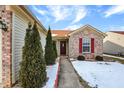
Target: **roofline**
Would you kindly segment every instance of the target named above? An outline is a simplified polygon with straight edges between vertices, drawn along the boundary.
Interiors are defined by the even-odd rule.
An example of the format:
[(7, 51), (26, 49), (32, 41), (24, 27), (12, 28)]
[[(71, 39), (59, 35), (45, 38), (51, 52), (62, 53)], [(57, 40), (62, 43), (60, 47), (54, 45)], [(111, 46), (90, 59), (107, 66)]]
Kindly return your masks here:
[(47, 34), (47, 30), (46, 29), (42, 24), (36, 17), (26, 6), (27, 5), (20, 5), (18, 6), (22, 9), (35, 20), (43, 29), (43, 31), (46, 35)]
[(86, 27), (91, 27), (92, 28), (97, 32), (103, 35), (104, 37), (107, 36), (106, 34), (92, 26), (88, 24), (87, 24), (83, 26), (75, 30), (74, 30), (70, 33), (68, 34), (71, 35), (75, 33), (76, 33), (76, 31), (82, 28), (82, 29)]
[(124, 31), (107, 31), (110, 32), (124, 32)]
[(74, 30), (53, 30), (55, 29), (51, 30), (52, 31), (68, 31), (69, 32)]
[(124, 34), (120, 33), (117, 32), (124, 32), (124, 31), (107, 31), (109, 32), (117, 34), (124, 35)]
[(56, 36), (52, 37), (54, 39), (52, 40), (61, 39), (68, 39), (70, 37), (66, 36), (68, 37), (63, 37)]

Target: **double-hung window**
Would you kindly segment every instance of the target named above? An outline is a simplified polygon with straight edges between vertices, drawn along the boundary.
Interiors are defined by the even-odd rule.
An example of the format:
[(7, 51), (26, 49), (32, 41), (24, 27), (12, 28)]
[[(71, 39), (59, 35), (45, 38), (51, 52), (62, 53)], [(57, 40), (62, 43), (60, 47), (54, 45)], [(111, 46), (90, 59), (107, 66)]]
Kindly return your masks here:
[(91, 42), (90, 38), (86, 37), (85, 38), (84, 36), (82, 45), (83, 51), (83, 53), (90, 53), (91, 51)]

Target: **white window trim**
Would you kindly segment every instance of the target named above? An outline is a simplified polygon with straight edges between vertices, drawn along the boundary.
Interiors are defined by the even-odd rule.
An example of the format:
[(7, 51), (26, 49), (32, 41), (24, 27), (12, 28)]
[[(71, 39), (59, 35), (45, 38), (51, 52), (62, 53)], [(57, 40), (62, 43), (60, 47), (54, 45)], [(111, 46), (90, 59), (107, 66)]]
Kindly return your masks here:
[[(82, 38), (83, 39), (82, 42), (82, 52), (83, 54), (90, 53), (91, 53), (91, 38), (87, 37), (86, 37)], [(85, 38), (88, 39), (89, 39), (90, 43), (89, 47), (90, 45), (90, 51), (88, 52), (83, 52), (83, 45), (84, 47), (83, 43), (84, 39)]]

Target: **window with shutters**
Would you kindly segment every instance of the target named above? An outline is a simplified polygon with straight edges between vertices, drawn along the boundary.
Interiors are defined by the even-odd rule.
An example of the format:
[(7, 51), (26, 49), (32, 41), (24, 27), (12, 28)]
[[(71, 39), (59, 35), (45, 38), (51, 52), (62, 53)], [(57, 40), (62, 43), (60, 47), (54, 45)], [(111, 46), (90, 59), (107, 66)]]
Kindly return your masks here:
[(91, 39), (87, 37), (85, 37), (84, 36), (82, 45), (83, 49), (83, 53), (90, 53), (91, 51)]

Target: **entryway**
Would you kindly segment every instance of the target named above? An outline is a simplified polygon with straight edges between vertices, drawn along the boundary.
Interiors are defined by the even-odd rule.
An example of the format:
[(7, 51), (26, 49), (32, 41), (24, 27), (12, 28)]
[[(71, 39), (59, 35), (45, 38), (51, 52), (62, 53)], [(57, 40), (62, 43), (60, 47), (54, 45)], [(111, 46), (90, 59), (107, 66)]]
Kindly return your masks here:
[(60, 41), (60, 55), (66, 55), (66, 41)]
[(0, 83), (2, 83), (2, 30), (0, 28)]

